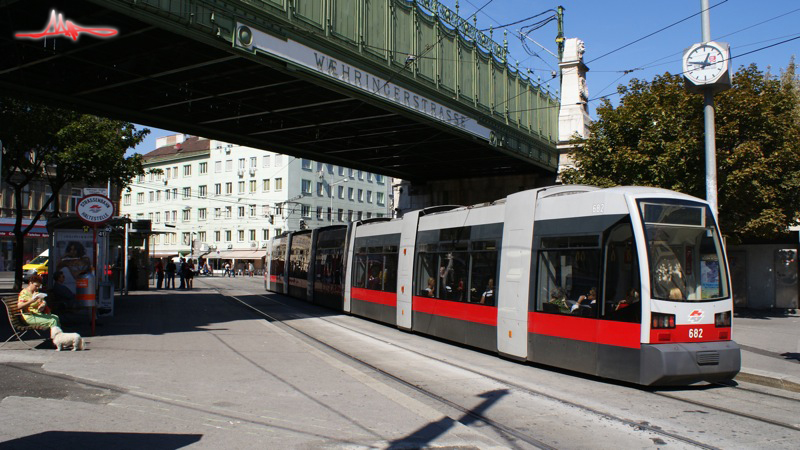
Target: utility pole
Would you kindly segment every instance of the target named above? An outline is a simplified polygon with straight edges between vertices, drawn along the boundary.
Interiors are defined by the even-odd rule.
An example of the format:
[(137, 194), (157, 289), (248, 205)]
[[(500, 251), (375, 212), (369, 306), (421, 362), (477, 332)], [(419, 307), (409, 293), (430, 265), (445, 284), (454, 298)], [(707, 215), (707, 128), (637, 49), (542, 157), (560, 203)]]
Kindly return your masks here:
[[(706, 198), (715, 214), (718, 212), (717, 187), (717, 171), (715, 137), (715, 125), (714, 92), (709, 86), (703, 91), (704, 99), (705, 153), (706, 187)], [(702, 42), (711, 42), (709, 0), (701, 0), (701, 22)]]

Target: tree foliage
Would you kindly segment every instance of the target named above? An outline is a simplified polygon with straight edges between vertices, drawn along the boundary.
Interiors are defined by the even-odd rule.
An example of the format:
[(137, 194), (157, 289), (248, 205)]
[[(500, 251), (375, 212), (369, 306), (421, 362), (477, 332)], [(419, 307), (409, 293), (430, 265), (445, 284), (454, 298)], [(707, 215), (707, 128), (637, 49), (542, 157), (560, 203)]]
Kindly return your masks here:
[[(733, 77), (732, 88), (715, 96), (715, 109), (719, 218), (723, 233), (734, 242), (755, 238), (775, 238), (788, 233), (787, 228), (800, 219), (800, 98), (793, 60), (780, 78), (766, 75), (754, 65), (740, 68)], [(655, 186), (682, 192), (701, 198), (705, 198), (704, 120), (702, 95), (689, 94), (685, 89), (682, 76), (667, 73), (649, 82), (635, 79), (617, 89), (623, 98), (615, 109), (607, 100), (597, 109), (598, 120), (590, 126), (590, 138), (576, 141), (578, 145), (573, 154), (575, 167), (562, 173), (563, 182), (592, 184), (602, 186), (627, 185)]]
[[(59, 210), (58, 200), (61, 189), (69, 183), (82, 182), (88, 185), (99, 183), (105, 184), (109, 181), (120, 189), (126, 187), (136, 175), (144, 173), (143, 163), (140, 154), (125, 158), (126, 151), (143, 140), (149, 130), (137, 130), (132, 123), (82, 114), (73, 111), (36, 104), (10, 98), (0, 98), (0, 139), (3, 143), (2, 166), (2, 180), (14, 191), (16, 220), (14, 231), (15, 236), (14, 259), (16, 266), (15, 287), (20, 288), (22, 272), (22, 246), (24, 237), (54, 201), (56, 214)], [(24, 189), (35, 180), (43, 180), (51, 187), (51, 194), (33, 216), (29, 225), (23, 229), (22, 224), (23, 211), (22, 194)]]

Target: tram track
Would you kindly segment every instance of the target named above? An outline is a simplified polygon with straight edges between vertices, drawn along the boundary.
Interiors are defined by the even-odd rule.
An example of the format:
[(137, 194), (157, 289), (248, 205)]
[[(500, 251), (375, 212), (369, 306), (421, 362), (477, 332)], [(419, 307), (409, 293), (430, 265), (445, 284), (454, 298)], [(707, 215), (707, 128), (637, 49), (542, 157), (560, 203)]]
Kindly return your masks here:
[[(316, 318), (329, 324), (416, 355), (464, 371), (505, 386), (519, 392), (553, 401), (629, 427), (634, 430), (650, 432), (655, 435), (674, 440), (699, 448), (710, 449), (719, 449), (717, 447), (680, 434), (668, 431), (649, 423), (630, 419), (586, 405), (569, 400), (504, 379), (449, 361), (444, 361), (410, 348), (321, 317)], [(535, 447), (546, 449), (554, 448), (534, 436), (522, 433), (505, 425), (445, 398), (428, 389), (403, 379), (309, 334), (304, 331), (285, 322), (234, 296), (227, 295), (231, 298), (260, 315), (273, 321), (336, 353), (446, 406), (452, 408), (473, 419), (478, 420), (495, 429), (498, 433), (511, 436)], [(256, 294), (264, 299), (284, 306), (288, 305), (264, 294)]]

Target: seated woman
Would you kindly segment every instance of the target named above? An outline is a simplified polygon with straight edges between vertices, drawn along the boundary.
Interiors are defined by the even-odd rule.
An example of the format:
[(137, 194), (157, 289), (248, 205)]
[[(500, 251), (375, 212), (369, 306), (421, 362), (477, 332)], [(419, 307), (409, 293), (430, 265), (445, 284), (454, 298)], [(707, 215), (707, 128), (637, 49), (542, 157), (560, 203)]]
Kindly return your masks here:
[(596, 304), (597, 294), (597, 287), (591, 287), (586, 295), (581, 295), (578, 300), (571, 308), (571, 312), (574, 312), (578, 310), (582, 307), (587, 308), (591, 308)]
[(36, 295), (42, 285), (42, 278), (37, 274), (30, 277), (28, 286), (21, 291), (18, 297), (18, 305), (23, 319), (28, 325), (51, 327), (56, 326), (60, 326), (60, 321), (59, 317), (53, 314), (47, 314), (43, 313), (46, 303), (42, 297)]
[(558, 306), (559, 312), (566, 313), (570, 311), (570, 309), (566, 301), (566, 294), (564, 290), (560, 287), (556, 287), (551, 291), (549, 303)]

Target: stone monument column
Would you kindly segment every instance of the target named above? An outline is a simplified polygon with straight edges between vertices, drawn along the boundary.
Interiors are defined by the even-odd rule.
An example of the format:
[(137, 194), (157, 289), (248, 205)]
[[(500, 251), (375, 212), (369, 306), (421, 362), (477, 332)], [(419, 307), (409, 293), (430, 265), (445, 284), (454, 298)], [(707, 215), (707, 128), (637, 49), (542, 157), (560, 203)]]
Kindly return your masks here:
[(586, 82), (586, 73), (589, 69), (583, 62), (583, 56), (585, 49), (584, 42), (576, 38), (565, 39), (565, 47), (562, 60), (559, 64), (561, 75), (561, 91), (558, 134), (559, 140), (557, 147), (559, 151), (559, 174), (567, 167), (571, 167), (573, 163), (570, 156), (573, 146), (569, 142), (576, 134), (584, 138), (588, 136), (588, 128), (591, 121), (588, 111), (588, 90)]

